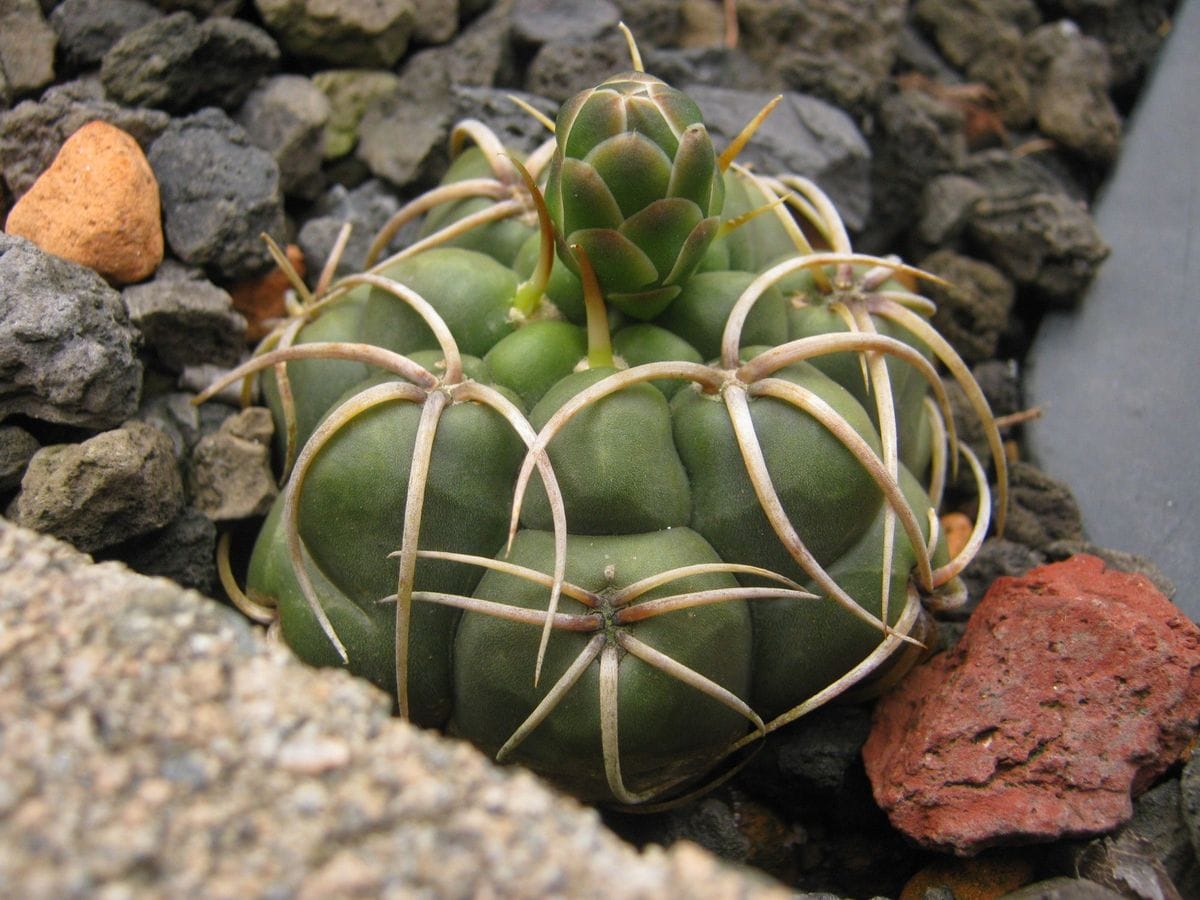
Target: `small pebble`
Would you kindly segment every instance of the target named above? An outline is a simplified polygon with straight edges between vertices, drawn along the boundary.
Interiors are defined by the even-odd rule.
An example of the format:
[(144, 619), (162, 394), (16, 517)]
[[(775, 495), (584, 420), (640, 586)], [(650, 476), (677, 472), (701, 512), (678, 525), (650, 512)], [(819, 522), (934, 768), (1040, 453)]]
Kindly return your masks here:
[(141, 281), (151, 275), (163, 260), (164, 245), (158, 184), (138, 143), (128, 133), (98, 120), (80, 128), (63, 145), (54, 162), (14, 206), (5, 222), (8, 233), (28, 238), (44, 250), (95, 270), (111, 282), (125, 284)]
[[(271, 331), (274, 321), (287, 316), (285, 301), (287, 291), (291, 289), (291, 284), (284, 272), (277, 268), (261, 276), (235, 285), (230, 290), (234, 307), (247, 321), (246, 340), (257, 343)], [(290, 243), (286, 249), (288, 260), (302, 277), (306, 269), (304, 255), (299, 246)]]

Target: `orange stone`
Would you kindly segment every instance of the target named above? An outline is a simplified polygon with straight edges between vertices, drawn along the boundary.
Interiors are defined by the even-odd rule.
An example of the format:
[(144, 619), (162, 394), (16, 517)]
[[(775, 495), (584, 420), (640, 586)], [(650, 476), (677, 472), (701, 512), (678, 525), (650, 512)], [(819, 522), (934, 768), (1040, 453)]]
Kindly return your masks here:
[(899, 900), (921, 900), (930, 889), (949, 888), (958, 900), (995, 900), (1024, 886), (1032, 881), (1035, 874), (1033, 865), (1028, 856), (1009, 852), (1003, 852), (993, 856), (962, 860), (944, 860), (935, 862), (918, 872), (905, 886)]
[(164, 248), (159, 189), (151, 167), (136, 140), (122, 130), (99, 120), (80, 127), (63, 145), (52, 164), (10, 210), (5, 227), (7, 233), (27, 238), (45, 251), (93, 269), (116, 285), (141, 281), (153, 274), (163, 260)]
[[(237, 284), (230, 289), (233, 305), (247, 320), (247, 340), (254, 342), (266, 336), (271, 330), (275, 321), (287, 316), (285, 300), (286, 293), (291, 287), (291, 283), (283, 271), (277, 268), (259, 278)], [(286, 249), (287, 259), (302, 278), (306, 270), (303, 253), (297, 245), (289, 244)]]
[(941, 525), (947, 544), (947, 549), (951, 558), (956, 557), (966, 545), (972, 533), (974, 524), (971, 519), (961, 512), (952, 512), (944, 514), (941, 518)]

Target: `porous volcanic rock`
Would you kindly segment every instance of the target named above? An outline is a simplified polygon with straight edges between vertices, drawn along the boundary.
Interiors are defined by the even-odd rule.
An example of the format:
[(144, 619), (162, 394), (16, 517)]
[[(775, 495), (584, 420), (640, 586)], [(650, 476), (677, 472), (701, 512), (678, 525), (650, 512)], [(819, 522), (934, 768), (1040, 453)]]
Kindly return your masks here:
[(863, 756), (876, 798), (896, 828), (924, 846), (969, 856), (989, 847), (1103, 833), (1130, 819), (1133, 799), (1186, 754), (1200, 723), (1200, 629), (1158, 592), (1145, 577), (1110, 571), (1096, 556), (1082, 555), (1035, 569), (1022, 578), (999, 578), (984, 598), (956, 648), (929, 661), (879, 704)]
[(143, 280), (155, 272), (163, 258), (164, 244), (158, 183), (137, 141), (127, 133), (103, 121), (94, 121), (77, 130), (63, 145), (53, 163), (15, 205), (7, 217), (6, 232), (27, 238), (46, 251), (94, 269), (113, 283), (126, 284)]
[(52, 445), (41, 448), (32, 457), (23, 476), (20, 491), (7, 513), (16, 523), (60, 538), (85, 551), (97, 550), (158, 529), (170, 523), (184, 508), (183, 485), (170, 438), (156, 427), (134, 420), (120, 428), (106, 431), (82, 443)]
[(284, 214), (279, 168), (269, 153), (251, 144), (244, 131), (218, 109), (208, 108), (185, 118), (175, 119), (149, 150), (148, 158), (160, 185), (166, 237), (169, 247), (182, 262), (203, 267), (224, 282), (259, 276), (272, 267), (273, 260), (260, 235), (267, 233), (283, 244)]
[(270, 468), (270, 443), (273, 430), (270, 411), (263, 407), (250, 407), (227, 419), (216, 433), (201, 438), (193, 451), (190, 485), (196, 508), (215, 522), (265, 515), (279, 492)]
[(11, 92), (18, 95), (39, 89), (54, 79), (54, 61), (57, 36), (45, 20), (37, 0), (6, 0), (0, 7), (0, 67)]
[(256, 0), (254, 4), (266, 25), (288, 52), (297, 56), (330, 62), (336, 65), (376, 66), (390, 68), (404, 55), (415, 24), (415, 11), (409, 0), (376, 0), (370, 3), (347, 2), (343, 0)]
[(66, 140), (88, 122), (101, 119), (129, 134), (146, 150), (168, 125), (170, 117), (161, 110), (123, 107), (106, 99), (99, 78), (84, 78), (54, 86), (46, 90), (37, 101), (27, 100), (0, 116), (0, 175), (14, 197), (21, 197), (50, 165)]
[(143, 368), (137, 356), (138, 332), (130, 323), (120, 295), (91, 270), (46, 253), (24, 238), (0, 234), (0, 418), (18, 413), (42, 420), (93, 428), (114, 428), (136, 411), (140, 397)]

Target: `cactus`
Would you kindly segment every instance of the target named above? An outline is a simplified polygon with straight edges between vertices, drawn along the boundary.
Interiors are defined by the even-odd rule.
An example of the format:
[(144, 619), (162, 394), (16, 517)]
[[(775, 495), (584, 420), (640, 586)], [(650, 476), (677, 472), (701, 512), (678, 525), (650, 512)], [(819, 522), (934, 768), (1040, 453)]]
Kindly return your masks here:
[[(835, 210), (815, 185), (795, 176), (757, 176), (732, 163), (741, 140), (718, 156), (692, 101), (663, 82), (638, 71), (613, 78), (568, 102), (558, 116), (555, 140), (521, 162), (476, 122), (454, 132), (455, 164), (445, 183), (409, 204), (376, 238), (368, 272), (332, 282), (332, 262), (312, 292), (293, 274), (299, 300), (254, 358), (209, 390), (259, 373), (278, 425), (284, 489), (254, 545), (244, 592), (226, 578), (236, 604), (277, 624), (286, 643), (310, 663), (345, 667), (394, 692), (400, 714), (468, 739), (501, 760), (523, 763), (589, 800), (634, 804), (692, 789), (738, 751), (869, 678), (919, 640), (924, 603), (951, 603), (962, 571), (989, 527), (991, 505), (984, 466), (957, 442), (937, 364), (963, 385), (989, 432), (1002, 511), (1006, 468), (994, 421), (965, 366), (927, 321), (933, 305), (916, 291), (929, 276), (900, 262), (853, 253)], [(968, 545), (951, 560), (934, 515), (948, 474), (962, 456), (976, 477), (979, 513)], [(376, 262), (405, 221), (423, 219), (418, 242)]]
[[(637, 319), (649, 319), (663, 310), (679, 294), (683, 282), (696, 270), (717, 233), (725, 188), (715, 151), (695, 103), (684, 94), (642, 71), (617, 75), (569, 100), (560, 111), (555, 132), (557, 147), (547, 176), (546, 201), (564, 245), (579, 244), (591, 260), (608, 302)], [(573, 265), (574, 253), (561, 254), (568, 265)]]

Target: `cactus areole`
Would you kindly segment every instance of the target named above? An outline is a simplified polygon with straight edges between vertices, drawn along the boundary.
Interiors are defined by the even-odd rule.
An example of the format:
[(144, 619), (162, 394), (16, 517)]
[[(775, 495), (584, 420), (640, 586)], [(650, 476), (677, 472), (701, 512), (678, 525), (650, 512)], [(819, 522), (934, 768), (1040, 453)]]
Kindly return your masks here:
[[(334, 281), (337, 252), (312, 288), (281, 260), (294, 286), (290, 313), (247, 363), (209, 391), (242, 379), (248, 400), (257, 383), (275, 416), (282, 492), (253, 545), (243, 589), (227, 563), (222, 572), (232, 600), (314, 665), (344, 667), (394, 694), (399, 715), (468, 739), (499, 760), (523, 764), (586, 800), (633, 805), (699, 791), (743, 758), (743, 749), (851, 688), (898, 676), (920, 640), (925, 605), (955, 603), (962, 571), (990, 526), (989, 472), (956, 438), (941, 375), (957, 379), (989, 434), (1001, 529), (1007, 474), (995, 422), (963, 362), (928, 322), (934, 306), (917, 291), (931, 277), (896, 260), (856, 254), (826, 195), (801, 175), (744, 171), (733, 160), (761, 117), (718, 154), (696, 106), (686, 95), (639, 70), (612, 78), (565, 103), (544, 146), (522, 159), (479, 122), (462, 122), (450, 142), (456, 161), (442, 184), (405, 206), (377, 236), (366, 271)], [(936, 516), (943, 487), (962, 459), (975, 476), (980, 510), (967, 546), (950, 559)], [(391, 239), (412, 220), (421, 220), (418, 241), (396, 249)]]

